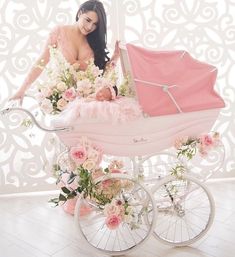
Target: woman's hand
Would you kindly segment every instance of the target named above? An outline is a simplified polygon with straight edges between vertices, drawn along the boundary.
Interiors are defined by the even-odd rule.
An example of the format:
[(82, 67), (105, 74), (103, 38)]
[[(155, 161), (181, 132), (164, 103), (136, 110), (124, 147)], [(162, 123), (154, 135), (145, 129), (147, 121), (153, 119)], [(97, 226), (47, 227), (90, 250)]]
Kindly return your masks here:
[(20, 106), (22, 104), (24, 96), (25, 96), (25, 91), (21, 89), (20, 89), (8, 100), (19, 100), (20, 102)]

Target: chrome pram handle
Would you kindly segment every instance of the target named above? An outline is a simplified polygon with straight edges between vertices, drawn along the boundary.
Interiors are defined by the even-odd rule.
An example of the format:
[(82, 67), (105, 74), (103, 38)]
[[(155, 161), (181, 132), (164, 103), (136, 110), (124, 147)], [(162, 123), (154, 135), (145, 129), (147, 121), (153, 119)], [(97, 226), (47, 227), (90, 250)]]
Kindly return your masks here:
[(24, 108), (20, 107), (15, 107), (15, 105), (12, 106), (14, 107), (8, 107), (4, 109), (0, 110), (0, 115), (5, 115), (13, 111), (21, 111), (27, 114), (31, 119), (34, 124), (40, 129), (46, 132), (51, 132), (66, 131), (71, 131), (72, 129), (72, 127), (62, 127), (50, 128), (46, 128), (40, 125), (31, 112)]

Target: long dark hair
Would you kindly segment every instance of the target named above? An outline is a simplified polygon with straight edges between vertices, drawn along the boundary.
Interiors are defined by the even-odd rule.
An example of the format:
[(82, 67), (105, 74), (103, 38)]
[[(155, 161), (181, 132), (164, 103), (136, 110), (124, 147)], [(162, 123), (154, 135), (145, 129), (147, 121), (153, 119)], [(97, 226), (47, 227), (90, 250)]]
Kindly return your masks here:
[(81, 4), (81, 5), (76, 15), (76, 21), (78, 21), (80, 12), (81, 13), (85, 13), (89, 11), (95, 11), (98, 17), (98, 21), (97, 28), (92, 32), (87, 35), (87, 41), (94, 53), (94, 59), (95, 65), (97, 65), (100, 69), (104, 69), (107, 62), (110, 58), (108, 57), (107, 44), (107, 22), (106, 15), (103, 4), (98, 0), (89, 0)]

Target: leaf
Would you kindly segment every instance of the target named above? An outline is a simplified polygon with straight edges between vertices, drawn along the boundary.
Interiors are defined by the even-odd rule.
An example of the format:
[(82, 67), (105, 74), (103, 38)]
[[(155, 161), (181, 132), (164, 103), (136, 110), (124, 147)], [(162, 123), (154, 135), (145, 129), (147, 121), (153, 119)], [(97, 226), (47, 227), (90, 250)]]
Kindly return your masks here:
[(59, 197), (59, 201), (65, 201), (63, 202), (67, 201), (67, 198), (62, 194), (60, 194)]
[(62, 187), (61, 190), (66, 194), (70, 194), (71, 191), (66, 187)]

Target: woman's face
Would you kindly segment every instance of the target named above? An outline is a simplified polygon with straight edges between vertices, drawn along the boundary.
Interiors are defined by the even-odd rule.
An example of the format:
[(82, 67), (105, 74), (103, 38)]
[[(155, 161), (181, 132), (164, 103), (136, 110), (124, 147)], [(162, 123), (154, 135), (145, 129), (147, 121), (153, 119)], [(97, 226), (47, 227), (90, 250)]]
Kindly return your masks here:
[(78, 20), (78, 25), (80, 30), (82, 34), (86, 36), (87, 35), (92, 32), (97, 28), (98, 22), (98, 16), (96, 12), (92, 11), (88, 11), (88, 12), (81, 13)]

